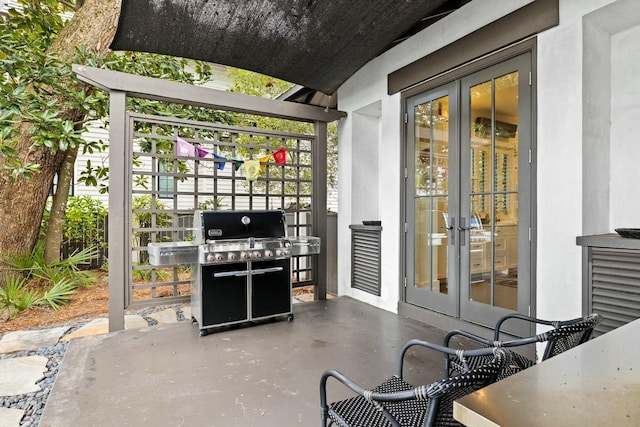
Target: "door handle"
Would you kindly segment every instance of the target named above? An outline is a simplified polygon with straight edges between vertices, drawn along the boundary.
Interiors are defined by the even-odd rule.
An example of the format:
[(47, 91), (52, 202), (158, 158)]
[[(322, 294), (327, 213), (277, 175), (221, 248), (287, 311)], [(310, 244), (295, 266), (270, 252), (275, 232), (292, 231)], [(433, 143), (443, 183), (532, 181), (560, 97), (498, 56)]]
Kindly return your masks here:
[(450, 217), (449, 220), (448, 226), (444, 227), (449, 231), (449, 237), (450, 245), (455, 245), (455, 238), (456, 234), (455, 229), (455, 217)]
[(269, 268), (250, 270), (250, 274), (252, 275), (256, 275), (283, 271), (283, 267), (273, 267)]
[(213, 274), (214, 278), (227, 277), (238, 277), (247, 276), (249, 275), (249, 271), (245, 270), (240, 270), (242, 271), (238, 271), (218, 272)]
[(460, 243), (463, 247), (466, 243), (466, 237), (463, 233), (468, 230), (471, 230), (472, 227), (467, 227), (465, 226), (466, 222), (466, 218), (462, 217), (461, 217), (460, 221), (460, 225), (458, 227), (458, 232), (459, 230), (461, 234), (460, 237), (461, 243)]

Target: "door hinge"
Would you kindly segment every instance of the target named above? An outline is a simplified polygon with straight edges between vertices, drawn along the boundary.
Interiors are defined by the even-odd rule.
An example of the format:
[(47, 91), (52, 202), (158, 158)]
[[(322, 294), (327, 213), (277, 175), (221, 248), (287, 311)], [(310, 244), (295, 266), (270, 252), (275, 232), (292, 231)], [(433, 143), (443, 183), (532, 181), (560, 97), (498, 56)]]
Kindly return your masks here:
[(404, 172), (404, 178), (407, 179), (408, 177), (408, 168), (405, 167)]
[(405, 112), (404, 117), (404, 123), (407, 124), (408, 124), (408, 113)]
[(532, 239), (532, 231), (530, 226), (528, 229), (528, 239), (530, 243)]
[(528, 151), (528, 159), (530, 165), (532, 162), (532, 151), (530, 148)]
[(408, 229), (408, 223), (405, 222), (404, 225), (404, 232), (407, 233)]
[(407, 278), (405, 275), (404, 280), (404, 286), (406, 289), (407, 285)]
[(528, 309), (528, 316), (531, 317), (531, 307), (529, 304)]
[(532, 84), (532, 73), (530, 70), (529, 75), (529, 86), (533, 85)]

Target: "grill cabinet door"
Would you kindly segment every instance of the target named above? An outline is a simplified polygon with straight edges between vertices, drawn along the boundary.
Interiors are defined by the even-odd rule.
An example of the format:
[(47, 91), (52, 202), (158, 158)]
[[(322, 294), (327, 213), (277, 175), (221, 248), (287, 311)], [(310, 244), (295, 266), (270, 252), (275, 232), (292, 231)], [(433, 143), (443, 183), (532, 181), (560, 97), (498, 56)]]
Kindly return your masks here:
[(247, 263), (233, 263), (235, 264), (211, 265), (202, 266), (202, 321), (201, 328), (233, 322), (247, 320)]
[[(284, 259), (282, 260), (253, 262), (251, 269), (258, 274), (251, 274), (252, 293), (251, 298), (252, 318), (258, 318), (289, 313), (291, 310), (291, 288), (290, 265), (290, 259)], [(260, 270), (269, 270), (267, 273)]]

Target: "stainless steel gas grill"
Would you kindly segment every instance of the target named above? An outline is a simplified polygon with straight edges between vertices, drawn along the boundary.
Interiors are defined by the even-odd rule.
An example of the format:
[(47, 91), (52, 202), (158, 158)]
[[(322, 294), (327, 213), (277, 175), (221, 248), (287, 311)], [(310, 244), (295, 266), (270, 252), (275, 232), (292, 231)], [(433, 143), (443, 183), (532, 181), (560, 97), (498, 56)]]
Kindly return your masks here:
[(206, 335), (211, 328), (281, 316), (293, 319), (292, 307), (291, 258), (293, 254), (308, 254), (319, 253), (319, 239), (312, 237), (294, 238), (295, 246), (287, 236), (284, 212), (279, 210), (271, 211), (194, 211), (194, 241), (149, 244), (150, 263), (159, 266), (180, 263), (194, 263), (191, 284), (191, 301), (192, 321), (199, 324), (201, 337)]

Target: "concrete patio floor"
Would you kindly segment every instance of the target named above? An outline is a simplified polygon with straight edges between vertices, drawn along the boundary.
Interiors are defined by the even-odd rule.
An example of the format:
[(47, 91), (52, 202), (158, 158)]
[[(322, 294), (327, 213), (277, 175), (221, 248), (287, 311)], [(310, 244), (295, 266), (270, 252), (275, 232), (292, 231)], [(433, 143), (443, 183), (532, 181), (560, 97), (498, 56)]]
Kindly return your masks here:
[[(396, 372), (398, 352), (406, 341), (415, 338), (442, 343), (443, 331), (345, 297), (294, 305), (295, 321), (273, 321), (252, 326), (221, 330), (200, 338), (197, 325), (183, 322), (80, 338), (71, 341), (39, 425), (48, 427), (87, 426), (258, 426), (262, 427), (319, 425), (319, 378), (326, 369), (338, 369), (365, 387), (373, 387)], [(408, 353), (405, 378), (413, 384), (429, 383), (442, 377), (442, 357), (424, 348)], [(332, 401), (348, 396), (346, 389), (330, 381), (328, 399)]]

